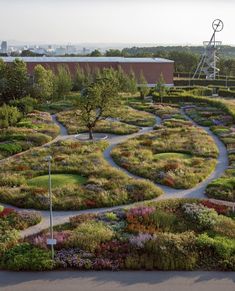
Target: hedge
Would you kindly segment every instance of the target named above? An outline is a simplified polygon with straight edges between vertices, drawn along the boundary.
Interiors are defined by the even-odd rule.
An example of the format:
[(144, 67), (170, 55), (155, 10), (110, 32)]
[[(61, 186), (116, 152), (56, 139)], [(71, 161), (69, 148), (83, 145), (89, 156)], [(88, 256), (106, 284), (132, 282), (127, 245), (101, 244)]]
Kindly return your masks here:
[[(225, 86), (226, 84), (227, 83), (227, 86), (235, 86), (235, 80), (227, 80), (227, 82), (225, 80), (218, 79), (214, 80), (200, 79), (190, 79), (190, 85), (193, 86), (207, 86), (211, 85), (220, 86)], [(189, 79), (174, 79), (174, 85), (177, 86), (188, 86), (189, 84)]]
[[(212, 106), (216, 107), (220, 109), (233, 117), (233, 118), (235, 122), (235, 110), (233, 110), (227, 105), (221, 101), (217, 99), (210, 98), (206, 97), (194, 96), (187, 95), (189, 96), (164, 96), (163, 98), (163, 102), (166, 103), (183, 103), (187, 102), (198, 103), (205, 103)], [(155, 94), (152, 95), (155, 102), (161, 102), (161, 98)]]

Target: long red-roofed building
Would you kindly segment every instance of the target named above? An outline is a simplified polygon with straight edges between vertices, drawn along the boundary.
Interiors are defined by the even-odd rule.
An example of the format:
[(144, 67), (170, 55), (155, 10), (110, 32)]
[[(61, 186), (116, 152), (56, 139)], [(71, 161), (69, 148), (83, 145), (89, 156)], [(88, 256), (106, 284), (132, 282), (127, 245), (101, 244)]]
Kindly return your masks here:
[[(173, 84), (174, 62), (170, 60), (161, 58), (136, 58), (114, 57), (17, 57), (26, 63), (29, 74), (33, 74), (35, 66), (40, 64), (46, 68), (50, 68), (54, 71), (56, 71), (59, 65), (66, 65), (69, 69), (71, 74), (74, 75), (76, 71), (78, 65), (86, 71), (88, 67), (91, 71), (95, 71), (98, 67), (99, 69), (106, 68), (110, 68), (118, 69), (119, 66), (127, 73), (133, 71), (138, 81), (141, 73), (142, 72), (149, 86), (154, 86), (159, 80), (161, 74), (162, 74), (166, 85), (170, 86), (174, 85)], [(2, 57), (3, 61), (7, 63), (12, 63), (15, 59), (15, 57)]]

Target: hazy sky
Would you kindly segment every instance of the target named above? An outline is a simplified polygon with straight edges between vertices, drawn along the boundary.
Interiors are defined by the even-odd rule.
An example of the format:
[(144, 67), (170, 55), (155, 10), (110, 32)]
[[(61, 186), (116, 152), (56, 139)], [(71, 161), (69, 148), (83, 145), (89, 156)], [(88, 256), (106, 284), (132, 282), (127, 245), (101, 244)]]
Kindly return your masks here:
[(218, 38), (226, 44), (235, 44), (235, 0), (0, 0), (0, 40), (4, 39), (31, 42), (60, 43), (79, 43), (83, 42), (96, 43), (145, 43), (168, 44), (182, 43), (201, 44), (202, 40), (207, 40), (210, 36), (212, 32), (211, 23), (215, 18), (220, 18), (224, 21), (225, 27), (223, 31), (218, 34)]

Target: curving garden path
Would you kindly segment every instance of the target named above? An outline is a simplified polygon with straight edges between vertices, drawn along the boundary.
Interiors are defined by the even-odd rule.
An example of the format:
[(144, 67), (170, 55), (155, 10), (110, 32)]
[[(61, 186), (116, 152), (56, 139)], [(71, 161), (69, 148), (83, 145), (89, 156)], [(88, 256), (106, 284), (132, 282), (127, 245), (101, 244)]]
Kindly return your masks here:
[[(190, 118), (184, 113), (183, 107), (180, 112), (185, 115), (192, 123), (200, 128), (203, 128), (213, 139), (219, 150), (219, 154), (216, 167), (213, 173), (209, 177), (199, 184), (193, 188), (185, 190), (175, 189), (163, 185), (155, 184), (159, 187), (165, 192), (165, 194), (150, 201), (165, 199), (174, 198), (206, 198), (204, 193), (207, 186), (212, 180), (219, 178), (228, 167), (228, 159), (226, 147), (224, 145), (217, 136), (212, 133), (209, 128), (206, 128), (198, 125)], [(131, 173), (117, 165), (113, 160), (111, 156), (111, 152), (113, 148), (117, 145), (126, 141), (127, 140), (141, 135), (153, 131), (153, 127), (140, 128), (139, 132), (132, 134), (120, 136), (114, 135), (109, 135), (108, 141), (110, 145), (104, 152), (104, 157), (107, 162), (113, 167), (123, 172), (132, 178), (137, 179), (144, 179)], [(95, 209), (91, 209), (74, 211), (53, 211), (54, 225), (58, 225), (63, 223), (68, 222), (70, 217), (73, 216), (85, 213), (99, 213), (107, 211), (113, 211), (113, 210), (130, 206), (131, 205), (121, 205), (119, 206)], [(23, 237), (34, 234), (40, 231), (49, 227), (49, 211), (40, 211), (43, 218), (41, 222), (37, 225), (31, 227), (21, 232), (21, 237)], [(68, 135), (67, 129), (57, 120), (55, 115), (52, 115), (52, 119), (60, 128), (60, 134), (53, 140), (46, 144), (41, 147), (47, 146), (60, 140), (64, 140), (70, 138), (75, 138), (75, 135)], [(0, 163), (5, 161), (16, 156), (22, 155), (26, 152), (24, 152), (0, 161)], [(162, 120), (158, 117), (156, 117), (156, 124), (160, 124)], [(9, 207), (13, 207), (5, 204), (1, 204)], [(16, 207), (13, 208), (17, 209)]]

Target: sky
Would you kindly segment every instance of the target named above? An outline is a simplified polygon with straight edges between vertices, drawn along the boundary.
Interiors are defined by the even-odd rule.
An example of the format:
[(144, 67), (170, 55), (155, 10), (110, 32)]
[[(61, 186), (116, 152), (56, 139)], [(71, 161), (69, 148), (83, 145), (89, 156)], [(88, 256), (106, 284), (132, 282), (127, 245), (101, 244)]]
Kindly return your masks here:
[(235, 44), (235, 35), (234, 31), (235, 23), (235, 0), (0, 0), (0, 40), (10, 40), (34, 43), (68, 44), (91, 43), (120, 43), (141, 44), (145, 43), (158, 44), (201, 44), (203, 40), (208, 40), (212, 33), (211, 22), (218, 17), (224, 21), (224, 30), (217, 35), (217, 39), (223, 41), (223, 44)]

